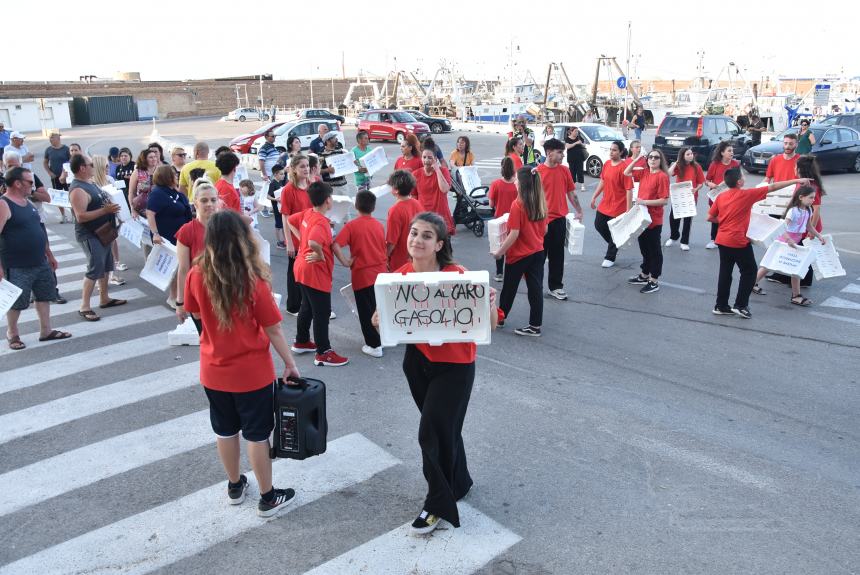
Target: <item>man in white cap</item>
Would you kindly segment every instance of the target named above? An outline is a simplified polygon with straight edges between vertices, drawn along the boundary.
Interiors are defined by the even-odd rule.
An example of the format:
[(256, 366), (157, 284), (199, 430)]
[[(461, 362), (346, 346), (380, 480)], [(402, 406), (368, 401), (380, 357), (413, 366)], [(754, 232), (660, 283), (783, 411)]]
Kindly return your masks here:
[(11, 143), (4, 148), (4, 154), (10, 151), (16, 152), (20, 155), (22, 163), (22, 167), (28, 170), (32, 171), (32, 162), (34, 159), (34, 155), (30, 153), (27, 147), (24, 143), (25, 135), (19, 131), (15, 131), (10, 134), (11, 139)]

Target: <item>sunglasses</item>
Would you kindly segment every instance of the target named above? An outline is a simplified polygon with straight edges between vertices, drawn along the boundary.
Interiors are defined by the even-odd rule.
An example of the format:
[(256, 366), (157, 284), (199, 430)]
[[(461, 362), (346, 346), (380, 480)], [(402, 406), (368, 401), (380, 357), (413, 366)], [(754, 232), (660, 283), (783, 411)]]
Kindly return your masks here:
[(648, 158), (650, 160), (659, 160), (662, 158), (659, 156), (653, 155), (649, 155)]
[(188, 155), (185, 153), (175, 153), (174, 155), (178, 157), (185, 157)]

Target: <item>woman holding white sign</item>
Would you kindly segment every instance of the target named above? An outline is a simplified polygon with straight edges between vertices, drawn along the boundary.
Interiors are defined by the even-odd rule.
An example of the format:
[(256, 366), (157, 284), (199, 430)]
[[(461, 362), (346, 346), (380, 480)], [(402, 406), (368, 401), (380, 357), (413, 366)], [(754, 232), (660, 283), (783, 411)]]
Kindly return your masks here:
[[(630, 285), (643, 285), (639, 293), (648, 294), (659, 291), (658, 279), (662, 272), (663, 259), (661, 243), (661, 237), (664, 209), (669, 200), (669, 179), (665, 157), (659, 150), (653, 150), (647, 154), (648, 169), (642, 173), (636, 203), (647, 207), (652, 223), (637, 237), (643, 259), (640, 266), (641, 273), (627, 280)], [(624, 176), (632, 176), (636, 161), (628, 164), (624, 172)]]
[[(443, 519), (456, 527), (460, 526), (457, 502), (469, 492), (473, 483), (468, 470), (462, 435), (462, 429), (475, 376), (476, 345), (472, 343), (448, 343), (437, 346), (419, 343), (407, 345), (403, 363), (403, 369), (414, 400), (421, 414), (418, 435), (423, 461), (423, 472), (428, 484), (428, 491), (422, 511), (412, 524), (412, 532), (417, 535), (431, 533)], [(450, 238), (446, 223), (437, 213), (421, 212), (412, 222), (409, 235), (408, 250), (412, 260), (395, 271), (399, 273), (458, 272), (466, 270), (454, 262)], [(490, 317), (492, 328), (496, 326), (498, 314), (495, 304), (495, 290), (490, 289)], [(379, 327), (378, 311), (373, 318), (374, 327)]]
[[(148, 196), (146, 214), (149, 226), (152, 231), (152, 244), (160, 244), (166, 241), (175, 246), (177, 233), (182, 226), (191, 221), (191, 209), (186, 196), (174, 188), (176, 181), (172, 167), (168, 165), (162, 165), (156, 168), (153, 177), (153, 185)], [(167, 305), (173, 309), (177, 307), (177, 292), (176, 277), (170, 284)]]
[[(695, 202), (698, 202), (698, 193), (705, 181), (703, 170), (696, 160), (692, 148), (686, 147), (679, 150), (678, 159), (669, 168), (669, 174), (675, 176), (676, 183), (691, 182)], [(676, 219), (670, 208), (670, 238), (663, 244), (667, 247), (672, 246), (674, 242), (680, 239), (680, 250), (689, 251), (689, 240), (692, 221), (692, 217)]]
[[(93, 169), (93, 182), (100, 188), (107, 186), (113, 186), (115, 180), (108, 173), (110, 165), (106, 156), (98, 155), (92, 155)], [(118, 239), (111, 244), (111, 249), (114, 260), (114, 269), (119, 271), (128, 270), (127, 265), (120, 263)], [(118, 276), (112, 271), (110, 274), (109, 283), (113, 285), (120, 286), (126, 283), (124, 279)]]

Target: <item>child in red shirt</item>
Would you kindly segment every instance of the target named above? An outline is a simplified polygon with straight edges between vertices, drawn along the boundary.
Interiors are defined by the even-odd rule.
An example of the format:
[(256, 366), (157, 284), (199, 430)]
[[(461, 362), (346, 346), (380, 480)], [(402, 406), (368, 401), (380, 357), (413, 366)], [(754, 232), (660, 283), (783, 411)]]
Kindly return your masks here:
[(415, 179), (410, 171), (402, 170), (397, 170), (388, 178), (388, 184), (392, 189), (392, 194), (395, 198), (395, 202), (388, 210), (386, 225), (386, 248), (390, 270), (396, 270), (409, 261), (409, 255), (407, 249), (407, 242), (411, 223), (415, 216), (422, 211), (421, 204), (413, 196), (416, 185)]
[[(662, 272), (663, 259), (661, 241), (664, 207), (668, 203), (669, 193), (669, 179), (665, 157), (659, 150), (653, 150), (647, 154), (648, 168), (642, 173), (639, 183), (639, 190), (636, 203), (647, 207), (652, 222), (638, 237), (638, 241), (643, 260), (640, 266), (641, 273), (627, 280), (630, 285), (643, 285), (639, 293), (648, 294), (659, 291), (658, 279)], [(638, 160), (638, 157), (625, 168), (624, 175), (630, 176)]]
[[(306, 190), (314, 208), (294, 214), (287, 219), (292, 232), (301, 238), (294, 268), (296, 281), (303, 294), (297, 320), (297, 336), (291, 348), (294, 353), (316, 352), (314, 363), (318, 366), (340, 366), (348, 364), (348, 358), (338, 355), (330, 346), (328, 325), (330, 320), (334, 257), (332, 250), (332, 234), (329, 220), (325, 215), (332, 207), (332, 189), (327, 183), (315, 182)], [(310, 324), (313, 323), (315, 343), (310, 340)], [(340, 261), (344, 266), (348, 263), (341, 256)]]
[[(348, 222), (337, 235), (333, 248), (335, 254), (339, 260), (347, 262), (351, 270), (352, 288), (354, 293), (356, 308), (365, 342), (362, 352), (373, 357), (382, 357), (383, 353), (379, 333), (371, 324), (372, 315), (376, 308), (374, 286), (377, 275), (388, 271), (386, 244), (383, 227), (372, 215), (376, 205), (376, 197), (371, 191), (359, 191), (355, 198), (355, 207), (360, 216)], [(341, 253), (340, 247), (349, 247), (350, 257), (347, 261)]]
[[(623, 159), (626, 149), (622, 141), (614, 141), (610, 146), (610, 160), (603, 165), (598, 185), (593, 194), (591, 202), (591, 208), (596, 210), (594, 225), (596, 230), (607, 243), (607, 250), (602, 264), (602, 268), (609, 268), (615, 265), (618, 249), (614, 243), (609, 229), (608, 222), (626, 212), (632, 207), (632, 180), (623, 174), (627, 166)], [(597, 201), (602, 193), (603, 198), (598, 205)]]
[[(708, 169), (705, 178), (705, 186), (710, 190), (715, 188), (723, 183), (726, 171), (733, 168), (739, 168), (740, 164), (737, 160), (733, 159), (733, 147), (731, 141), (721, 141), (715, 149)], [(711, 228), (710, 241), (706, 245), (706, 249), (715, 249), (717, 246), (716, 239), (718, 232), (718, 224), (712, 221)], [(710, 198), (708, 206), (712, 205)]]
[[(271, 345), (285, 363), (283, 379), (300, 376), (280, 326), (281, 316), (272, 296), (268, 269), (262, 262), (249, 228), (238, 213), (226, 210), (212, 215), (207, 225), (206, 246), (201, 260), (189, 271), (184, 288), (186, 311), (202, 322), (200, 349), (200, 379), (210, 404), (210, 417), (222, 463), (228, 476), (228, 503), (237, 505), (243, 502), (248, 486), (247, 478), (240, 473), (239, 431), (247, 441), (248, 455), (262, 494), (257, 507), (258, 516), (269, 517), (286, 507), (295, 495), (294, 489), (275, 489), (272, 485), (272, 466), (269, 454), (269, 436), (274, 426), (273, 385), (275, 370), (270, 351)], [(236, 253), (249, 253), (249, 258), (236, 260)]]
[[(686, 147), (679, 150), (677, 161), (669, 167), (669, 174), (675, 176), (676, 183), (691, 182), (695, 202), (698, 202), (698, 192), (705, 181), (703, 170), (696, 160), (692, 148)], [(689, 242), (691, 226), (693, 218), (687, 217), (679, 219), (675, 218), (670, 208), (669, 222), (670, 226), (670, 238), (663, 244), (668, 248), (676, 241), (680, 239), (680, 247), (682, 251), (689, 251)]]
[[(307, 190), (311, 182), (309, 158), (301, 154), (291, 157), (288, 172), (289, 181), (281, 190), (279, 208), (284, 220), (288, 220), (290, 216), (312, 208)], [(287, 296), (285, 308), (288, 314), (297, 316), (301, 305), (301, 290), (296, 283), (294, 269), (296, 258), (296, 254), (300, 241), (299, 237), (285, 230), (285, 241), (288, 258), (287, 277)]]
[[(494, 217), (498, 218), (510, 212), (511, 205), (517, 199), (516, 172), (512, 158), (506, 157), (501, 160), (501, 177), (491, 183), (488, 194), (490, 207), (494, 209)], [(496, 270), (495, 281), (501, 282), (503, 278), (503, 273), (505, 260), (504, 256), (496, 259)]]

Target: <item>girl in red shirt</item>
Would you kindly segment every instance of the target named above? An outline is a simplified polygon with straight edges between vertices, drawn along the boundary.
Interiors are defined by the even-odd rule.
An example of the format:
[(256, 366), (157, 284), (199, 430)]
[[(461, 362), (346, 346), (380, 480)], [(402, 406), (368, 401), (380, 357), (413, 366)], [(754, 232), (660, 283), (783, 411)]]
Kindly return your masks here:
[(492, 254), (499, 261), (502, 257), (507, 257), (504, 273), (504, 280), (499, 307), (503, 315), (507, 317), (513, 304), (521, 278), (525, 276), (530, 307), (529, 325), (515, 330), (515, 334), (519, 335), (537, 337), (541, 335), (543, 300), (542, 288), (544, 265), (544, 236), (547, 230), (547, 206), (539, 173), (532, 173), (531, 168), (521, 168), (516, 174), (516, 187), (518, 196), (511, 206), (507, 227), (508, 236), (498, 251)]
[[(428, 484), (428, 491), (422, 511), (411, 525), (413, 534), (426, 534), (432, 532), (442, 519), (456, 527), (460, 526), (457, 502), (468, 493), (473, 483), (467, 467), (462, 435), (462, 429), (475, 376), (476, 347), (474, 343), (448, 343), (437, 346), (422, 344), (407, 344), (403, 364), (403, 369), (413, 398), (421, 414), (418, 435), (423, 457), (423, 472)], [(455, 272), (465, 270), (453, 261), (452, 249), (446, 223), (437, 213), (421, 212), (411, 223), (408, 247), (412, 261), (395, 271), (402, 273), (419, 272)], [(495, 290), (490, 288), (491, 324), (495, 327), (498, 317), (495, 301)], [(379, 327), (379, 316), (376, 312), (373, 317), (374, 326)]]
[[(401, 142), (400, 147), (402, 156), (396, 160), (394, 170), (405, 170), (411, 173), (422, 168), (421, 151), (420, 144), (417, 138), (414, 134), (410, 134)], [(417, 190), (413, 190), (412, 198), (418, 199)]]
[[(504, 157), (501, 162), (501, 177), (491, 183), (488, 195), (490, 207), (494, 209), (494, 217), (498, 218), (509, 212), (511, 205), (517, 198), (516, 176), (516, 172), (513, 161), (508, 157)], [(496, 270), (495, 281), (501, 282), (503, 278), (503, 273), (505, 261), (504, 256), (496, 259)]]
[(386, 248), (389, 261), (389, 270), (396, 270), (409, 261), (409, 256), (407, 247), (410, 225), (415, 216), (422, 211), (420, 203), (411, 196), (416, 187), (416, 182), (411, 173), (405, 170), (395, 170), (388, 179), (388, 184), (392, 189), (392, 193), (395, 197), (395, 201), (388, 211), (386, 225)]
[(422, 152), (421, 156), (423, 168), (412, 173), (416, 181), (418, 199), (422, 206), (423, 210), (434, 212), (440, 215), (446, 223), (449, 236), (455, 234), (455, 226), (448, 203), (448, 196), (451, 186), (451, 177), (447, 168), (439, 163), (433, 150), (428, 149)]
[(193, 184), (192, 194), (196, 211), (196, 218), (183, 225), (176, 234), (176, 244), (178, 264), (177, 279), (176, 314), (180, 322), (184, 322), (188, 316), (184, 308), (184, 292), (185, 280), (194, 260), (203, 250), (205, 243), (205, 230), (211, 216), (218, 211), (219, 201), (217, 191), (210, 181), (206, 177), (197, 179)]
[[(721, 141), (715, 149), (708, 169), (705, 178), (705, 186), (710, 190), (716, 188), (724, 182), (724, 176), (726, 171), (732, 168), (738, 168), (740, 165), (738, 161), (733, 159), (733, 147), (731, 141)], [(717, 249), (716, 239), (719, 227), (717, 221), (712, 221), (710, 240), (706, 246), (706, 249)], [(713, 206), (713, 202), (709, 199), (709, 206)]]
[[(690, 181), (692, 185), (695, 201), (698, 202), (698, 193), (704, 182), (704, 176), (702, 168), (695, 159), (695, 154), (691, 148), (685, 147), (679, 150), (678, 160), (669, 167), (669, 174), (675, 176), (677, 183)], [(678, 219), (674, 217), (670, 208), (669, 222), (670, 226), (670, 238), (663, 244), (667, 247), (672, 246), (674, 242), (680, 239), (680, 247), (682, 251), (689, 251), (689, 241), (692, 217)], [(683, 223), (683, 231), (680, 230)]]
[[(658, 279), (662, 272), (663, 258), (661, 244), (661, 237), (664, 209), (669, 199), (669, 179), (665, 156), (658, 150), (653, 150), (647, 154), (648, 170), (643, 173), (639, 185), (639, 191), (636, 203), (647, 207), (652, 223), (638, 236), (638, 241), (643, 260), (641, 266), (641, 273), (627, 280), (630, 285), (642, 285), (640, 293), (647, 294), (659, 291)], [(624, 173), (629, 176), (634, 168), (635, 163), (630, 163)]]
[(509, 139), (505, 147), (505, 157), (510, 158), (513, 162), (515, 171), (523, 167), (523, 163), (522, 156), (525, 150), (525, 144), (521, 137), (514, 137)]
[[(600, 176), (600, 180), (591, 200), (591, 209), (597, 209), (595, 217), (595, 228), (601, 236), (607, 243), (607, 250), (601, 267), (607, 268), (614, 267), (618, 249), (612, 239), (608, 224), (609, 220), (619, 216), (629, 210), (632, 206), (632, 180), (623, 174), (627, 165), (623, 160), (626, 150), (622, 141), (614, 141), (610, 147), (610, 161), (604, 164)], [(601, 194), (604, 196), (598, 206), (597, 201)]]
[(631, 142), (627, 157), (625, 160), (625, 167), (632, 164), (633, 167), (631, 175), (633, 182), (638, 183), (641, 181), (642, 177), (648, 168), (646, 157), (642, 153), (642, 146), (640, 140), (633, 140)]
[(269, 454), (269, 436), (274, 426), (273, 385), (275, 372), (270, 350), (272, 345), (285, 364), (282, 378), (300, 377), (280, 325), (281, 317), (271, 292), (269, 271), (263, 262), (249, 228), (238, 213), (226, 210), (212, 215), (208, 223), (205, 247), (198, 261), (188, 274), (185, 286), (185, 309), (202, 322), (200, 349), (200, 379), (210, 404), (210, 417), (221, 461), (228, 477), (228, 503), (237, 505), (243, 502), (248, 485), (247, 479), (240, 471), (240, 430), (247, 443), (248, 458), (255, 473), (261, 496), (256, 509), (259, 516), (270, 517), (287, 506), (295, 496), (294, 489), (275, 489), (272, 484), (272, 466)]
[[(295, 213), (299, 213), (312, 208), (307, 192), (311, 181), (308, 155), (297, 154), (291, 158), (288, 170), (288, 176), (289, 182), (281, 189), (280, 202), (280, 211), (285, 220)], [(294, 271), (297, 250), (299, 243), (299, 237), (291, 233), (286, 233), (286, 249), (288, 256), (287, 279), (287, 298), (285, 308), (288, 314), (297, 316), (301, 305), (301, 291), (296, 283)]]

